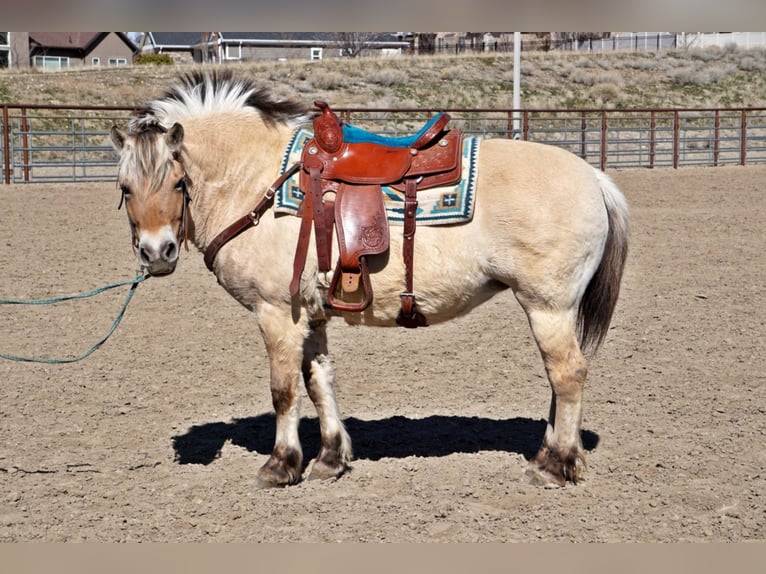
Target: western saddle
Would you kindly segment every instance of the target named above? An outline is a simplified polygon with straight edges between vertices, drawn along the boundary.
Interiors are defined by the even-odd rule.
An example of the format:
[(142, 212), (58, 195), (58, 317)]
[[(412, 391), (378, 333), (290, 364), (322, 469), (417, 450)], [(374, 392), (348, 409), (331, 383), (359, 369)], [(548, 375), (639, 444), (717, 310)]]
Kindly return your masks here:
[(419, 132), (412, 136), (391, 138), (368, 132), (343, 122), (324, 101), (314, 101), (321, 112), (313, 121), (314, 137), (303, 147), (300, 187), (304, 195), (299, 211), (302, 221), (296, 249), (290, 294), (297, 294), (308, 248), (313, 223), (319, 270), (325, 272), (331, 270), (333, 226), (336, 231), (340, 254), (329, 289), (328, 302), (336, 310), (358, 312), (368, 308), (373, 296), (366, 256), (382, 254), (389, 249), (389, 228), (381, 186), (386, 185), (404, 194), (403, 257), (405, 273), (405, 290), (401, 295), (401, 309), (397, 319), (397, 324), (411, 328), (428, 325), (426, 319), (418, 309), (413, 291), (413, 258), (418, 190), (457, 184), (462, 177), (462, 130), (446, 130), (450, 117), (446, 112), (432, 117)]

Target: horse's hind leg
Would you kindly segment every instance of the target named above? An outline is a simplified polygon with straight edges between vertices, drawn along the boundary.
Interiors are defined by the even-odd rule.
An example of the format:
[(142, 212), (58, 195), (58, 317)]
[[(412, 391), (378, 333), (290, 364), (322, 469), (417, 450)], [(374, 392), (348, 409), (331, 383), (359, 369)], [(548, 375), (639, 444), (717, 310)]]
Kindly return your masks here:
[(582, 396), (587, 373), (587, 364), (578, 344), (575, 329), (574, 312), (546, 310), (534, 311), (527, 310), (530, 324), (542, 356), (552, 391), (552, 395), (548, 423), (540, 450), (530, 462), (526, 475), (533, 484), (551, 484), (563, 486), (568, 479), (575, 483), (581, 478), (586, 466), (580, 434), (582, 415)]
[(348, 464), (352, 458), (351, 440), (340, 418), (334, 388), (334, 370), (328, 353), (326, 327), (324, 321), (311, 325), (310, 333), (304, 344), (303, 372), (308, 394), (316, 408), (319, 419), (321, 438), (321, 448), (313, 463), (309, 479), (325, 479), (341, 476), (348, 468)]

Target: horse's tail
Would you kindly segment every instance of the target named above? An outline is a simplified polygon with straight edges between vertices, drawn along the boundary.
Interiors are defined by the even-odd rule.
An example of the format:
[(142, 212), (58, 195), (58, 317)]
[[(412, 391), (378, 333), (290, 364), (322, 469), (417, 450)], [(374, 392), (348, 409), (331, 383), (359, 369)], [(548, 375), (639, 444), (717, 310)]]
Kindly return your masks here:
[(603, 254), (599, 265), (587, 286), (578, 309), (577, 327), (581, 349), (595, 353), (606, 336), (618, 298), (623, 273), (628, 251), (629, 223), (629, 213), (626, 199), (612, 180), (603, 172), (596, 170), (598, 179), (608, 216), (608, 230)]

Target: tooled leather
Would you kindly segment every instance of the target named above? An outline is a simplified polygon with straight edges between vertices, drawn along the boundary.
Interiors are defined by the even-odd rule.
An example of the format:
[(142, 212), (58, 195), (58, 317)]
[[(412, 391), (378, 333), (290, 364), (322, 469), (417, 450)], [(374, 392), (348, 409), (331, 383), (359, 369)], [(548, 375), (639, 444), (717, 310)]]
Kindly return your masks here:
[(340, 255), (340, 264), (343, 270), (356, 270), (359, 266), (359, 259), (365, 255), (375, 255), (385, 252), (388, 248), (390, 239), (389, 228), (382, 195), (379, 186), (353, 186), (342, 184), (335, 202), (335, 219)]

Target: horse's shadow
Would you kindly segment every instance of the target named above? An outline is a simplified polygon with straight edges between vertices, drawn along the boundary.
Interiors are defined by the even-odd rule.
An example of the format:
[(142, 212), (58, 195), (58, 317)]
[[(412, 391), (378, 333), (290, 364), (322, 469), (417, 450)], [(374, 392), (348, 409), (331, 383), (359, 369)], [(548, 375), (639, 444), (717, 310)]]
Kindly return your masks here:
[[(535, 420), (523, 417), (501, 420), (476, 417), (436, 415), (420, 419), (395, 416), (379, 420), (345, 419), (344, 423), (353, 440), (355, 458), (375, 461), (382, 458), (438, 457), (456, 453), (475, 453), (481, 451), (499, 451), (522, 454), (527, 460), (531, 459), (539, 448), (546, 424), (545, 420)], [(219, 456), (226, 440), (255, 453), (270, 454), (273, 447), (275, 435), (275, 418), (273, 414), (264, 414), (227, 422), (215, 422), (192, 426), (186, 433), (172, 437), (176, 462), (180, 464), (209, 464)], [(303, 418), (299, 430), (306, 460), (314, 459), (320, 448), (319, 424), (317, 418)], [(589, 451), (594, 449), (599, 441), (599, 435), (584, 429), (581, 433), (584, 448)]]

